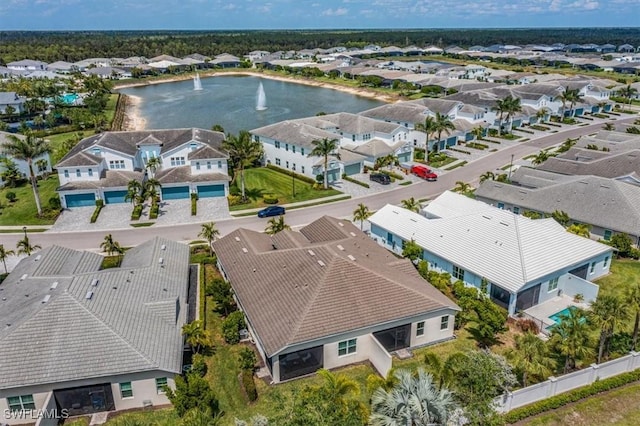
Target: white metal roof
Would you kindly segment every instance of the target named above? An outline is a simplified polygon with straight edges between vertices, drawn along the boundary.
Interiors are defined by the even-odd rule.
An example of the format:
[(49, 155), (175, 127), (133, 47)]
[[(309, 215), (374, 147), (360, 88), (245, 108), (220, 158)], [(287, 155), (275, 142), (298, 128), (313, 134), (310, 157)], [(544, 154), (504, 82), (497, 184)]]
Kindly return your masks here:
[(427, 218), (450, 218), (465, 215), (473, 214), (493, 209), (491, 205), (484, 203), (480, 203), (468, 197), (450, 191), (446, 191), (435, 199), (429, 202), (422, 210)]

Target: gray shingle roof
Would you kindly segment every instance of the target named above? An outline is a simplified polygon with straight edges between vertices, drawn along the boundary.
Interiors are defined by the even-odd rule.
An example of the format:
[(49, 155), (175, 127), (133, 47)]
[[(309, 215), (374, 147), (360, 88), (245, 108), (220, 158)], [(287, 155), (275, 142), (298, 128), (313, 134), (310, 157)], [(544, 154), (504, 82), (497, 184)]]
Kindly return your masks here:
[(550, 158), (539, 166), (538, 169), (557, 173), (572, 175), (592, 175), (610, 178), (614, 178), (634, 173), (640, 173), (640, 149), (617, 153), (573, 148), (559, 156)]
[(156, 173), (155, 178), (162, 184), (197, 182), (222, 181), (229, 181), (230, 177), (226, 174), (213, 172), (211, 173), (191, 174), (191, 166), (181, 166), (162, 170)]
[(337, 135), (328, 131), (322, 130), (307, 124), (301, 122), (297, 120), (295, 121), (288, 120), (252, 130), (251, 133), (260, 137), (265, 137), (273, 140), (313, 149), (313, 141), (325, 138), (334, 139)]
[(301, 229), (300, 233), (285, 231), (274, 237), (240, 228), (214, 243), (214, 248), (249, 322), (269, 357), (291, 345), (306, 342), (337, 334), (374, 326), (391, 321), (445, 309), (458, 309), (455, 304), (421, 278), (407, 260), (397, 258), (374, 242), (349, 222), (328, 217), (324, 217)]
[(68, 167), (89, 166), (102, 164), (103, 158), (92, 154), (87, 152), (79, 152), (75, 154), (70, 156), (69, 155), (65, 156), (63, 160), (59, 162), (56, 166), (59, 167)]
[[(0, 360), (0, 389), (108, 376), (140, 371), (157, 370), (179, 373), (181, 369), (183, 343), (181, 328), (185, 321), (186, 314), (189, 248), (177, 242), (156, 238), (131, 250), (126, 254), (121, 268), (99, 270), (102, 257), (93, 253), (86, 253), (55, 246), (43, 250), (21, 261), (1, 285), (0, 346), (5, 349)], [(87, 291), (94, 291), (91, 299), (86, 299)]]

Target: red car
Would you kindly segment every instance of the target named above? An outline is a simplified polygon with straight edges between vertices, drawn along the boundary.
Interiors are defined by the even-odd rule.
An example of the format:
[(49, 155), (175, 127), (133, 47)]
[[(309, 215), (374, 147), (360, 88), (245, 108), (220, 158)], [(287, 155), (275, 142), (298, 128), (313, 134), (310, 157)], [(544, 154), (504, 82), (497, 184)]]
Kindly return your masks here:
[(419, 177), (428, 181), (436, 181), (438, 176), (434, 173), (427, 167), (422, 165), (413, 165), (411, 168), (410, 172), (415, 175)]

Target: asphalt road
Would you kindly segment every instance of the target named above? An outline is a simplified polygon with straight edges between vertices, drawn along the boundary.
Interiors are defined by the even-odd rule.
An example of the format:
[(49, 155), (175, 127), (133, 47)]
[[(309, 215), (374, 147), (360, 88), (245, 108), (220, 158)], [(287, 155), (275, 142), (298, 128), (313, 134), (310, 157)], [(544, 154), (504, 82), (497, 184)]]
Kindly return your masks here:
[[(305, 225), (324, 215), (345, 218), (350, 218), (358, 203), (363, 203), (371, 210), (376, 210), (388, 203), (399, 204), (401, 200), (413, 197), (417, 199), (434, 198), (446, 190), (453, 188), (457, 181), (472, 183), (476, 182), (481, 174), (503, 167), (511, 162), (511, 155), (516, 160), (535, 153), (543, 149), (562, 143), (568, 138), (575, 138), (596, 132), (602, 128), (603, 121), (586, 126), (576, 127), (551, 134), (501, 150), (443, 175), (435, 182), (419, 182), (395, 190), (318, 206), (289, 210), (286, 215), (286, 223), (293, 227)], [(201, 227), (200, 223), (185, 224), (163, 227), (131, 228), (111, 231), (114, 239), (124, 246), (135, 246), (158, 235), (176, 241), (190, 241), (196, 239)], [(32, 243), (45, 247), (52, 245), (58, 245), (78, 249), (94, 249), (99, 247), (108, 231), (85, 231), (64, 233), (35, 233), (29, 234)], [(252, 216), (240, 218), (217, 221), (216, 225), (223, 236), (240, 227), (260, 231), (265, 229), (268, 220)], [(0, 234), (0, 241), (7, 247), (15, 247), (17, 241), (22, 238), (22, 233), (17, 234)], [(632, 117), (616, 121), (617, 123), (632, 122), (638, 117)]]

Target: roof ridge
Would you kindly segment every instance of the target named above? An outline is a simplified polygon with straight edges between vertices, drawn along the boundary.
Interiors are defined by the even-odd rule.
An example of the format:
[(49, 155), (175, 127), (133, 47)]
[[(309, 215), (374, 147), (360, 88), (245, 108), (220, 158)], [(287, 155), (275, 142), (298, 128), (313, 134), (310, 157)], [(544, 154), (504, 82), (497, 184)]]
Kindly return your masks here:
[(517, 242), (519, 258), (520, 260), (520, 268), (522, 272), (523, 278), (523, 283), (527, 283), (527, 272), (525, 267), (526, 265), (522, 248), (523, 247), (520, 232), (519, 222), (519, 218), (523, 217), (528, 220), (532, 220), (523, 216), (512, 214)]

